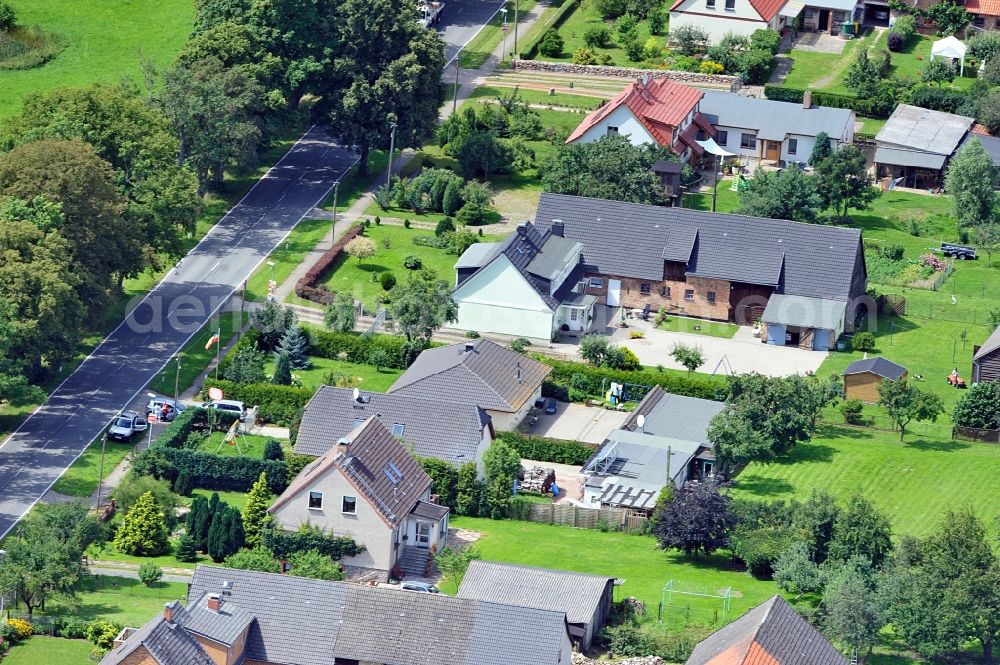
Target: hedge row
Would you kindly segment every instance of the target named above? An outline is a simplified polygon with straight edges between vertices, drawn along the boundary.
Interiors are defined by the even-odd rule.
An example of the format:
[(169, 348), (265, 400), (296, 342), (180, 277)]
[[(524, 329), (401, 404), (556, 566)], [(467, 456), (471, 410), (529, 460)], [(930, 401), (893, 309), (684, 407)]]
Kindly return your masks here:
[(727, 384), (720, 382), (650, 370), (627, 371), (603, 367), (595, 367), (579, 363), (555, 360), (538, 354), (535, 359), (554, 367), (544, 388), (552, 397), (557, 395), (566, 399), (571, 388), (591, 396), (600, 396), (610, 382), (626, 383), (650, 386), (658, 385), (668, 392), (680, 395), (720, 401), (725, 400), (728, 394)]
[(395, 369), (405, 369), (405, 338), (396, 336), (383, 334), (365, 335), (351, 332), (343, 333), (320, 330), (315, 328), (308, 328), (311, 355), (331, 359), (340, 359), (343, 353), (345, 359), (353, 363), (368, 364), (371, 352), (376, 349), (384, 350), (389, 360), (387, 367)]
[(180, 474), (187, 474), (195, 487), (212, 490), (248, 492), (262, 472), (266, 473), (270, 490), (276, 494), (282, 492), (287, 485), (287, 470), (284, 461), (266, 460), (243, 456), (223, 456), (203, 451), (161, 446), (144, 451), (135, 457), (133, 467), (137, 473), (166, 479), (172, 483)]
[(247, 407), (259, 406), (259, 416), (262, 420), (284, 426), (288, 426), (313, 395), (315, 391), (311, 388), (263, 383), (259, 384), (241, 384), (221, 379), (207, 378), (203, 384), (203, 391), (207, 394), (208, 388), (217, 387), (222, 389), (226, 399), (243, 401)]
[(317, 287), (317, 283), (324, 277), (343, 252), (349, 242), (363, 233), (364, 228), (361, 224), (350, 227), (347, 231), (332, 247), (323, 254), (303, 277), (296, 283), (295, 294), (302, 298), (325, 305), (333, 301), (335, 294), (322, 285)]
[(504, 442), (513, 447), (518, 453), (521, 458), (546, 462), (574, 465), (583, 465), (593, 454), (597, 447), (576, 441), (556, 439), (526, 435), (511, 431), (497, 432), (497, 440)]
[(296, 532), (290, 532), (271, 526), (265, 526), (262, 534), (263, 546), (268, 549), (279, 559), (286, 559), (296, 552), (311, 550), (316, 550), (338, 560), (346, 556), (354, 556), (365, 550), (364, 546), (356, 544), (350, 537), (329, 535), (315, 527), (304, 527)]
[(210, 416), (215, 429), (226, 429), (237, 419), (237, 415), (229, 412), (221, 411), (209, 411), (199, 407), (188, 407), (170, 423), (166, 429), (152, 442), (152, 447), (159, 447), (180, 448), (184, 446), (191, 432), (196, 429), (204, 429), (208, 427)]
[(540, 31), (535, 39), (530, 42), (527, 48), (521, 51), (520, 57), (527, 60), (531, 60), (537, 57), (539, 46), (546, 32), (551, 29), (556, 29), (565, 22), (578, 3), (578, 0), (563, 0), (562, 4), (552, 18), (551, 22), (548, 27)]
[[(884, 102), (872, 99), (863, 99), (849, 95), (812, 91), (812, 103), (816, 105), (837, 108), (851, 109), (864, 116), (876, 118), (887, 118), (891, 111), (884, 108)], [(798, 103), (802, 103), (806, 90), (797, 88), (793, 88), (775, 84), (768, 84), (764, 86), (765, 97), (772, 100)]]

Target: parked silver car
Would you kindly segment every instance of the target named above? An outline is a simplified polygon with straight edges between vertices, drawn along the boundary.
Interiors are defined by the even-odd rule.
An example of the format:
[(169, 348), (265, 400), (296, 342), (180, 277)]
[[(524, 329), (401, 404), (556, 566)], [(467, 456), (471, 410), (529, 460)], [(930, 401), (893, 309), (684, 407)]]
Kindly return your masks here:
[(426, 593), (438, 594), (440, 591), (433, 584), (416, 581), (405, 581), (401, 583), (400, 588), (404, 590)]
[[(162, 421), (165, 420), (169, 422), (175, 419), (177, 415), (185, 410), (184, 405), (170, 398), (160, 397), (156, 397), (149, 400), (146, 406), (145, 412), (147, 416), (155, 412), (157, 418)], [(163, 409), (166, 404), (167, 412), (165, 418), (163, 415)]]
[(108, 438), (121, 441), (129, 441), (135, 433), (147, 431), (148, 425), (147, 420), (135, 412), (126, 411), (119, 414), (116, 417), (108, 431)]

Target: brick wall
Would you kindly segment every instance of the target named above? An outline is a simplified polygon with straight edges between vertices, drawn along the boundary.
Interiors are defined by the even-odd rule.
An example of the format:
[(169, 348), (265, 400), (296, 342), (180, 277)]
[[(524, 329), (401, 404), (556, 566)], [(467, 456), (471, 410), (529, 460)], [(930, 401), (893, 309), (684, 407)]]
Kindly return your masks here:
[[(584, 276), (588, 283), (587, 293), (597, 296), (606, 304), (608, 279), (616, 279), (621, 281), (620, 301), (625, 308), (639, 309), (648, 304), (655, 313), (662, 305), (670, 312), (696, 317), (726, 321), (731, 317), (729, 304), (730, 286), (729, 281), (699, 277), (689, 277), (686, 281), (664, 280), (653, 281), (612, 275), (595, 274)], [(603, 279), (601, 288), (592, 288), (589, 284), (590, 276)], [(685, 290), (694, 290), (693, 300), (685, 300)], [(715, 292), (715, 303), (709, 302), (708, 292)], [(649, 294), (642, 292), (642, 284), (649, 284)], [(669, 287), (669, 296), (663, 294), (663, 287)]]
[(668, 70), (655, 70), (599, 65), (581, 65), (565, 62), (552, 62), (533, 60), (514, 59), (514, 68), (529, 71), (540, 71), (564, 74), (574, 74), (604, 77), (614, 77), (633, 80), (644, 75), (654, 78), (665, 78), (676, 82), (696, 85), (705, 84), (723, 86), (734, 92), (739, 90), (743, 84), (738, 76), (703, 74), (705, 73)]

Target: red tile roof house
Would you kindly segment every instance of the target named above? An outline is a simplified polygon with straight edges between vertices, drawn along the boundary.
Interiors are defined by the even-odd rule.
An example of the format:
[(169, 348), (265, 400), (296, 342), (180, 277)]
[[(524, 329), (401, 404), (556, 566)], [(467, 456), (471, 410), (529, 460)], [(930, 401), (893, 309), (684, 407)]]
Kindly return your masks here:
[(715, 130), (698, 108), (703, 95), (700, 90), (665, 79), (652, 79), (647, 75), (634, 82), (605, 105), (589, 114), (567, 139), (567, 143), (595, 141), (609, 135), (626, 135), (634, 146), (654, 142), (669, 148), (685, 163), (704, 154), (703, 148), (695, 140), (700, 130), (714, 136)]
[(967, 13), (972, 14), (972, 25), (977, 28), (988, 30), (1000, 30), (1000, 0), (966, 0), (965, 7)]
[[(788, 17), (782, 16), (780, 11), (787, 0), (675, 0), (670, 8), (670, 32), (687, 25), (702, 29), (708, 33), (711, 43), (716, 44), (728, 33), (747, 36), (760, 29), (780, 30), (784, 25), (790, 25), (795, 16)], [(798, 9), (802, 10), (802, 5), (798, 4)]]

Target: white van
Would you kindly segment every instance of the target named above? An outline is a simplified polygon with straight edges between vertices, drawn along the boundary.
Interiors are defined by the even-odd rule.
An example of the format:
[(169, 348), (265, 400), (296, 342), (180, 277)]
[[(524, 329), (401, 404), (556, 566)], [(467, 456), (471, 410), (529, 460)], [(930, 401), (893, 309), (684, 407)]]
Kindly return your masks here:
[(237, 414), (241, 420), (246, 416), (246, 409), (245, 405), (242, 401), (234, 400), (213, 400), (202, 404), (202, 408), (219, 410)]

